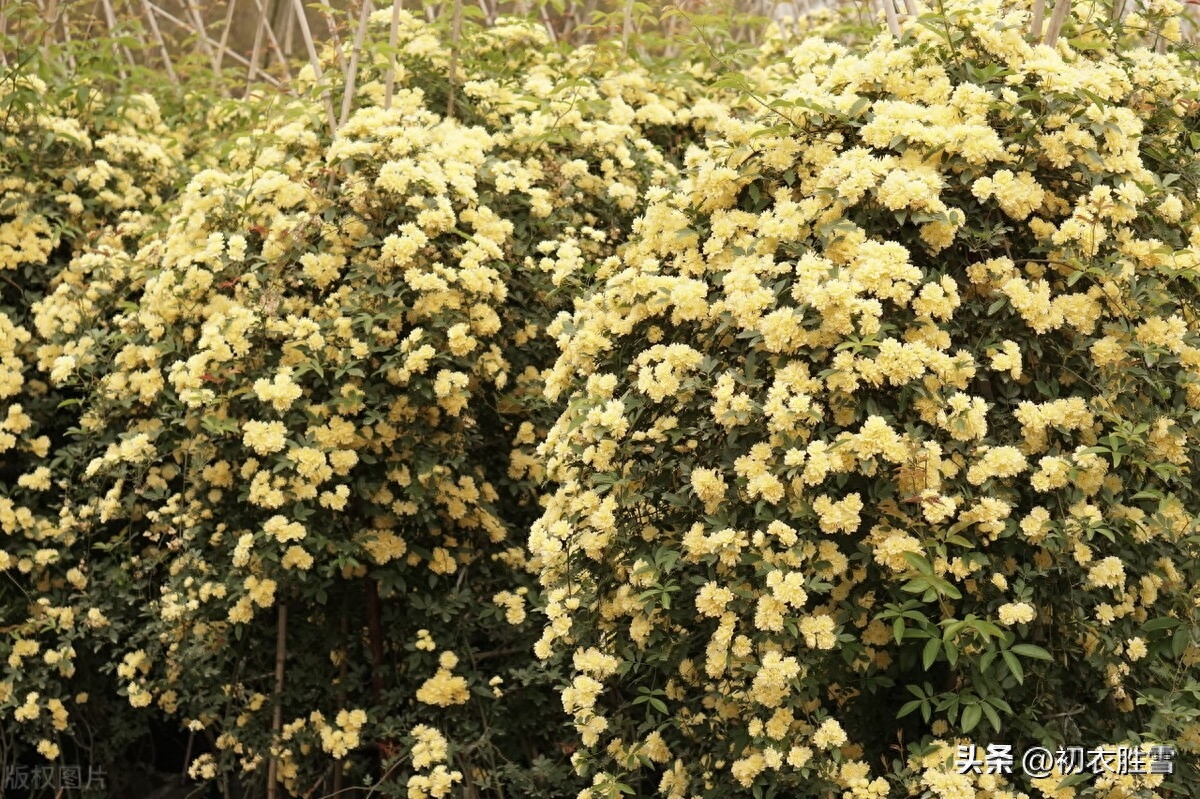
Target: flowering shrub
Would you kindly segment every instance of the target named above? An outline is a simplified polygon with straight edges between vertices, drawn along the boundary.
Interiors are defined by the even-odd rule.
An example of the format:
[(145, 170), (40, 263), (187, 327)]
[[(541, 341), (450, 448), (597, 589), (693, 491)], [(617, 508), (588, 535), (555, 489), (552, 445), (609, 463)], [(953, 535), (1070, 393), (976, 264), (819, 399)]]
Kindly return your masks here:
[[(1180, 796), (1196, 774), (1185, 758), (1173, 778), (1108, 775), (1088, 782), (958, 773), (952, 762), (956, 744), (1073, 745), (1168, 742), (1194, 753), (1200, 730), (1187, 672), (1200, 654), (1194, 540), (1196, 496), (1191, 471), (1200, 452), (1200, 333), (1194, 311), (1200, 236), (1196, 69), (1181, 53), (1143, 49), (1121, 29), (1096, 28), (1087, 48), (1029, 44), (1027, 10), (995, 3), (955, 2), (905, 21), (901, 41), (886, 35), (852, 49), (815, 34), (748, 78), (748, 85), (773, 85), (770, 126), (731, 118), (717, 124), (723, 140), (689, 151), (679, 190), (654, 189), (630, 244), (599, 288), (551, 327), (563, 344), (547, 393), (567, 406), (542, 447), (548, 476), (560, 485), (530, 535), (549, 615), (537, 654), (571, 654), (575, 674), (561, 696), (582, 742), (575, 764), (593, 782), (579, 797), (664, 796), (1025, 796)], [(1078, 44), (1086, 16), (1064, 28)]]
[[(273, 777), (295, 796), (350, 782), (380, 780), (384, 793), (441, 797), (460, 787), (554, 797), (577, 790), (564, 758), (561, 710), (552, 691), (562, 667), (531, 660), (538, 591), (522, 538), (538, 507), (540, 471), (532, 449), (559, 413), (540, 396), (555, 347), (544, 328), (623, 242), (647, 187), (674, 184), (676, 145), (717, 114), (714, 103), (696, 105), (679, 86), (659, 91), (646, 73), (606, 52), (547, 53), (539, 30), (516, 22), (478, 33), (464, 45), (462, 119), (452, 118), (409, 62), (438, 64), (446, 50), (427, 25), (403, 14), (398, 69), (389, 103), (382, 57), (366, 63), (346, 121), (330, 136), (323, 98), (330, 87), (309, 68), (307, 98), (274, 105), (255, 130), (236, 132), (252, 114), (226, 103), (213, 105), (209, 127), (232, 142), (194, 147), (194, 175), (136, 251), (108, 250), (75, 258), (32, 309), (43, 342), (36, 365), (49, 387), (78, 397), (78, 428), (55, 454), (73, 478), (59, 499), (74, 539), (62, 541), (55, 558), (93, 562), (104, 549), (103, 578), (71, 594), (74, 617), (111, 632), (117, 645), (107, 664), (129, 706), (176, 720), (198, 741), (191, 776), (260, 784)], [(499, 54), (521, 53), (529, 69), (491, 87), (477, 84)]]
[(38, 75), (50, 72), (35, 55), (20, 54), (21, 65), (0, 70), (0, 419), (0, 568), (6, 575), (0, 590), (0, 612), (5, 620), (0, 645), (0, 711), (6, 719), (0, 760), (7, 769), (17, 761), (21, 741), (42, 760), (63, 756), (64, 731), (96, 727), (102, 719), (109, 721), (103, 740), (85, 742), (101, 761), (119, 752), (139, 731), (111, 716), (115, 689), (99, 671), (106, 658), (100, 654), (113, 631), (104, 615), (88, 601), (94, 565), (75, 518), (62, 502), (73, 471), (60, 455), (68, 429), (78, 421), (77, 393), (54, 384), (47, 374), (74, 360), (97, 357), (85, 338), (64, 347), (48, 342), (49, 334), (78, 334), (86, 308), (107, 287), (64, 279), (62, 312), (52, 320), (38, 317), (34, 309), (72, 261), (123, 261), (137, 236), (153, 226), (152, 212), (172, 194), (181, 174), (180, 154), (150, 94), (112, 94), (99, 88), (94, 77), (82, 70), (68, 81), (50, 83)]
[(110, 96), (85, 79), (53, 85), (16, 70), (0, 81), (0, 529), (4, 532), (0, 704), (20, 757), (119, 763), (152, 719), (193, 737), (192, 777), (311, 796), (372, 782), (382, 795), (665, 796), (1173, 796), (1196, 774), (1185, 760), (1173, 780), (1105, 777), (1082, 786), (955, 773), (957, 743), (1032, 745), (1171, 742), (1190, 754), (1200, 745), (1189, 667), (1198, 654), (1192, 488), (1200, 366), (1194, 304), (1200, 236), (1196, 69), (1183, 53), (1142, 48), (1177, 33), (1178, 8), (1158, 2), (1113, 27), (1078, 6), (1056, 47), (1028, 44), (1026, 10), (962, 1), (904, 22), (903, 39), (867, 38), (834, 13), (806, 23), (800, 43), (773, 36), (738, 78), (704, 89), (711, 76), (698, 62), (645, 68), (604, 44), (559, 52), (539, 28), (512, 19), (456, 37), (402, 12), (390, 48), (391, 10), (372, 16), (351, 97), (327, 77), (355, 54), (328, 49), (298, 76), (302, 97), (211, 101), (193, 91), (185, 115), (166, 121), (149, 95)]

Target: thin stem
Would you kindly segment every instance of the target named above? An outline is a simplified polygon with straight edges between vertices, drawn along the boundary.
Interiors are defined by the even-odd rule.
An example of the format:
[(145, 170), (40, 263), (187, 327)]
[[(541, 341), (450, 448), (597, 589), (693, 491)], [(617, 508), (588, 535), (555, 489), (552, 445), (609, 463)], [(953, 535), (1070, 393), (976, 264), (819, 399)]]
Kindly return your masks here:
[[(281, 601), (277, 607), (277, 632), (275, 672), (274, 704), (272, 722), (272, 740), (277, 740), (282, 727), (282, 698), (285, 674), (287, 622), (287, 605)], [(279, 759), (272, 757), (269, 763), (267, 781), (267, 799), (276, 799), (278, 792), (277, 768)]]

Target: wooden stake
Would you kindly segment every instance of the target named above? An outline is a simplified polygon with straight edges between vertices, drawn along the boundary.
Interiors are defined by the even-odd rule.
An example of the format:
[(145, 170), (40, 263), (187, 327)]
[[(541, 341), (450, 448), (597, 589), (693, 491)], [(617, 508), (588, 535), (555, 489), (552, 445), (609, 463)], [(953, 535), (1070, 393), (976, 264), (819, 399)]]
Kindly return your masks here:
[(1032, 10), (1030, 29), (1031, 38), (1035, 42), (1040, 41), (1043, 36), (1043, 30), (1045, 6), (1045, 0), (1034, 0)]

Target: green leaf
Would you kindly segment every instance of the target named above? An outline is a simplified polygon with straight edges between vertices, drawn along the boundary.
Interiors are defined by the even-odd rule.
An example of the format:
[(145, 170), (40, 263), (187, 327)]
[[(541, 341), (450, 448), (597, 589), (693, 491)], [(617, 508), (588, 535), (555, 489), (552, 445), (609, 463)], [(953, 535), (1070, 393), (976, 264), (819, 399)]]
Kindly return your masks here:
[(1052, 656), (1044, 649), (1035, 645), (1022, 643), (1012, 646), (1010, 651), (1024, 657), (1053, 662)]
[(957, 588), (947, 581), (938, 577), (932, 576), (928, 578), (931, 586), (941, 594), (949, 597), (953, 599), (962, 599), (961, 593)]
[(943, 646), (948, 660), (951, 667), (956, 666), (959, 655), (959, 651), (956, 645), (950, 641), (944, 641)]
[(1191, 637), (1190, 631), (1187, 627), (1181, 626), (1176, 630), (1172, 640), (1172, 652), (1175, 657), (1181, 657), (1187, 649), (1190, 643)]
[(989, 704), (983, 704), (981, 707), (986, 717), (987, 717), (995, 732), (1000, 732), (1002, 725), (1000, 717), (994, 708)]
[(965, 707), (962, 714), (961, 724), (962, 730), (965, 733), (970, 731), (977, 726), (982, 716), (982, 710), (978, 704), (972, 704)]
[(1180, 620), (1170, 617), (1162, 617), (1150, 620), (1143, 624), (1143, 630), (1147, 632), (1153, 632), (1161, 630), (1173, 629), (1180, 624)]
[(905, 551), (903, 556), (910, 566), (925, 576), (930, 576), (933, 574), (932, 567), (928, 560), (921, 555), (913, 552)]
[(1092, 776), (1092, 772), (1085, 771), (1080, 773), (1072, 774), (1063, 777), (1057, 785), (1055, 790), (1065, 789), (1086, 782)]
[(1023, 684), (1023, 678), (1024, 676), (1023, 669), (1017, 657), (1010, 651), (1004, 650), (1001, 654), (1009, 670), (1016, 679), (1018, 683)]
[(930, 638), (925, 645), (923, 652), (923, 666), (925, 670), (928, 670), (936, 660), (939, 653), (942, 647), (942, 642), (938, 639), (934, 638)]

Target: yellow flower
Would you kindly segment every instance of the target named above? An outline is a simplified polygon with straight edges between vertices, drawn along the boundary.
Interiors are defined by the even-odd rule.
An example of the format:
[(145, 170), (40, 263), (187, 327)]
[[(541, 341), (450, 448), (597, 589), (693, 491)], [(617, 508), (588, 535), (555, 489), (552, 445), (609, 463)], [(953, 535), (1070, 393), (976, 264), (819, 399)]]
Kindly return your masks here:
[(718, 618), (725, 612), (725, 607), (734, 597), (732, 591), (714, 582), (710, 581), (703, 586), (697, 594), (696, 603), (697, 611), (704, 616)]
[(469, 696), (467, 681), (463, 677), (454, 675), (447, 669), (442, 668), (437, 671), (434, 676), (425, 681), (416, 693), (416, 699), (421, 703), (442, 707), (447, 707), (463, 704), (468, 700)]
[(1090, 587), (1105, 587), (1119, 590), (1124, 588), (1125, 580), (1124, 566), (1121, 560), (1114, 556), (1109, 556), (1098, 562), (1089, 569), (1087, 581)]
[(800, 632), (804, 637), (807, 646), (814, 649), (826, 650), (833, 649), (837, 644), (836, 624), (832, 617), (825, 615), (809, 615), (801, 618), (798, 626)]
[(823, 749), (832, 749), (844, 745), (848, 740), (846, 734), (839, 723), (834, 718), (827, 718), (814, 733), (812, 737), (813, 746)]
[(280, 451), (286, 446), (286, 426), (281, 422), (264, 422), (251, 420), (246, 422), (243, 427), (244, 432), (243, 439), (244, 445), (251, 448), (259, 455), (265, 455)]
[(860, 495), (855, 491), (836, 503), (828, 495), (821, 494), (813, 503), (813, 510), (818, 514), (821, 531), (828, 533), (843, 532), (848, 533), (855, 532), (861, 523), (860, 512), (864, 506)]
[(1011, 626), (1017, 624), (1031, 622), (1036, 616), (1036, 612), (1033, 607), (1023, 602), (1017, 603), (1010, 603), (1002, 605), (998, 610), (998, 617), (1001, 623), (1007, 626)]
[(265, 403), (270, 403), (276, 411), (282, 412), (287, 410), (302, 394), (302, 389), (291, 380), (292, 368), (287, 366), (281, 368), (272, 380), (261, 378), (255, 381), (253, 389), (258, 398)]
[(288, 548), (281, 560), (281, 565), (285, 568), (297, 568), (301, 570), (308, 570), (312, 566), (314, 561), (312, 555), (299, 546), (293, 545)]

